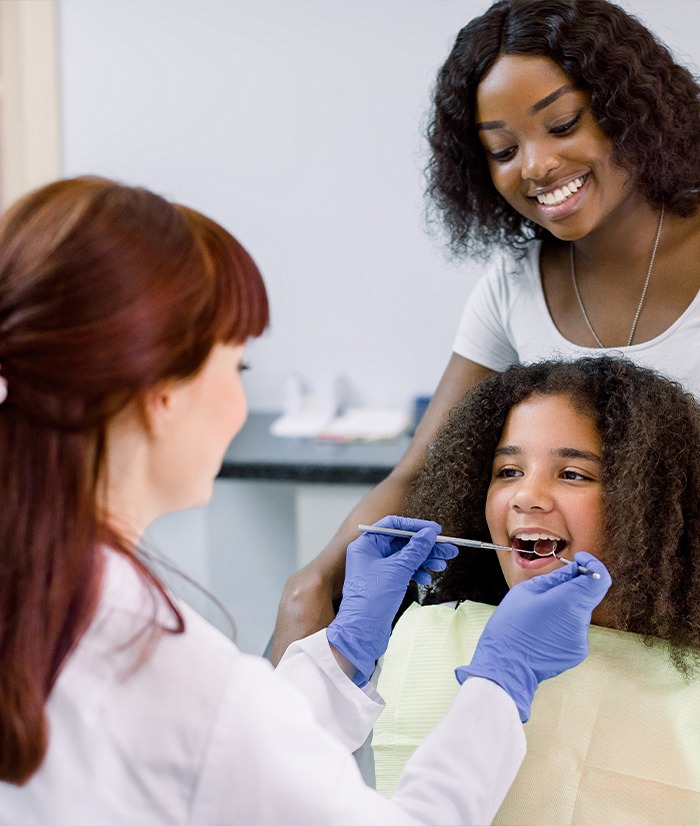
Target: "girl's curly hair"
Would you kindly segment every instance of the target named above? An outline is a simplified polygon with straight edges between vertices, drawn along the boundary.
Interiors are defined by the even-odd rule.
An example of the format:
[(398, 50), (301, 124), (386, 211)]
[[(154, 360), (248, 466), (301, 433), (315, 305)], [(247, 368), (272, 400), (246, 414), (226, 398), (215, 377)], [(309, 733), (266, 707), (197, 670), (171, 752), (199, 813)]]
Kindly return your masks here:
[[(676, 383), (623, 358), (605, 356), (570, 361), (545, 361), (526, 366), (516, 365), (479, 383), (452, 412), (431, 446), (425, 467), (416, 479), (404, 511), (406, 515), (439, 521), (445, 534), (490, 541), (484, 512), (493, 459), (508, 413), (514, 406), (535, 394), (566, 395), (578, 411), (593, 417), (601, 434), (604, 525), (604, 545), (599, 550), (609, 569), (614, 583), (606, 598), (606, 609), (615, 628), (644, 635), (651, 644), (655, 638), (669, 642), (672, 661), (686, 674), (700, 666), (700, 404)], [(463, 550), (436, 580), (424, 603), (468, 599), (496, 604), (508, 589), (494, 554)]]
[(483, 253), (496, 243), (520, 249), (530, 239), (548, 237), (548, 232), (513, 209), (494, 188), (475, 126), (476, 91), (483, 77), (502, 54), (545, 56), (557, 63), (579, 89), (590, 93), (592, 114), (613, 145), (613, 162), (633, 173), (639, 189), (653, 206), (664, 205), (678, 214), (689, 217), (696, 210), (700, 196), (700, 89), (692, 73), (676, 63), (668, 49), (638, 20), (607, 0), (500, 0), (460, 30), (451, 53), (439, 72), (433, 95), (434, 110), (427, 132), (432, 154), (427, 168), (429, 211), (446, 228), (453, 253)]

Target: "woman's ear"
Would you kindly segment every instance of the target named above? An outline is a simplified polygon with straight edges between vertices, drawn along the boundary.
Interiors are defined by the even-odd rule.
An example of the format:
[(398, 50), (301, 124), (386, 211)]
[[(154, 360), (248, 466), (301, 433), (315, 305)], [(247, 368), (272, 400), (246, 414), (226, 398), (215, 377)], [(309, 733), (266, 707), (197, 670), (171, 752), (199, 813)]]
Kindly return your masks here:
[(177, 381), (163, 381), (149, 389), (142, 398), (140, 406), (140, 411), (145, 428), (151, 436), (157, 438), (167, 433), (172, 425), (179, 420), (187, 405), (188, 393), (187, 382)]

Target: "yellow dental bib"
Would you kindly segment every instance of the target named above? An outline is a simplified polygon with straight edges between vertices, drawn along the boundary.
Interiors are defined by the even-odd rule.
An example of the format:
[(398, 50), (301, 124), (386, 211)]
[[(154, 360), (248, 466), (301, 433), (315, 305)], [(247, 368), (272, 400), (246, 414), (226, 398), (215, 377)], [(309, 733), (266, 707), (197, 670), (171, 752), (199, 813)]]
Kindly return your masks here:
[[(698, 826), (700, 822), (700, 680), (685, 681), (669, 661), (666, 646), (645, 647), (640, 636), (593, 626), (589, 632), (590, 654), (580, 666), (540, 685), (533, 703), (531, 720), (525, 725), (527, 756), (493, 824), (517, 826)], [(374, 728), (372, 742), (378, 791), (390, 796), (407, 758), (447, 710), (458, 689), (453, 669), (470, 661), (480, 634), (494, 607), (467, 602), (460, 605), (412, 606), (395, 627), (382, 666), (377, 687), (388, 705)]]

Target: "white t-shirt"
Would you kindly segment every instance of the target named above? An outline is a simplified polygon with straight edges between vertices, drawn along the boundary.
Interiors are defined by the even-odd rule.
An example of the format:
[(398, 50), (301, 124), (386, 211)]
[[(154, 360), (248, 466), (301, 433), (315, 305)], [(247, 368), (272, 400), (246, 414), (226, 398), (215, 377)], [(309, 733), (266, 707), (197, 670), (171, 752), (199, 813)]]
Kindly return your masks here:
[[(153, 615), (153, 598), (129, 560), (109, 551), (99, 609), (91, 625), (63, 669), (46, 706), (50, 727), (48, 752), (42, 766), (24, 787), (0, 782), (0, 823), (4, 826), (217, 826), (230, 823), (248, 826), (321, 826), (491, 822), (524, 757), (525, 741), (515, 704), (499, 686), (487, 680), (469, 679), (461, 689), (447, 718), (415, 753), (392, 800), (387, 800), (365, 785), (351, 753), (363, 742), (384, 705), (372, 686), (360, 690), (340, 671), (323, 631), (292, 645), (276, 672), (264, 659), (243, 653), (185, 605), (180, 606), (187, 626), (184, 635), (160, 634), (145, 660), (143, 646), (133, 637)], [(170, 612), (160, 605), (158, 618), (172, 623)]]
[(573, 358), (606, 354), (624, 355), (640, 365), (653, 368), (680, 382), (685, 388), (700, 399), (700, 291), (681, 316), (659, 336), (649, 341), (617, 348), (589, 348), (576, 345), (564, 338), (555, 326), (547, 307), (541, 281), (539, 264), (541, 241), (530, 243), (526, 256), (519, 261), (506, 255), (498, 258), (475, 286), (462, 315), (454, 345), (454, 352), (494, 371), (502, 371), (512, 364), (533, 362), (549, 358)]

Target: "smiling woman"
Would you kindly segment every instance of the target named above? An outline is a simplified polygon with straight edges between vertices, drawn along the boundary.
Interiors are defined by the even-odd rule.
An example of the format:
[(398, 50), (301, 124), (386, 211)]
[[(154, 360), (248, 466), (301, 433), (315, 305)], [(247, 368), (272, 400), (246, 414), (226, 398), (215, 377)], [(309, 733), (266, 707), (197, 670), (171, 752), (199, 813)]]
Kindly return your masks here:
[[(527, 176), (543, 177), (537, 166), (528, 172), (528, 149), (554, 146), (550, 160), (566, 160), (570, 142), (556, 139), (572, 136), (584, 125), (592, 155), (627, 172), (640, 196), (656, 208), (664, 203), (686, 218), (697, 210), (700, 151), (689, 142), (700, 117), (697, 83), (689, 71), (679, 64), (661, 42), (635, 18), (606, 0), (501, 0), (462, 28), (436, 82), (434, 114), (429, 133), (433, 154), (430, 165), (430, 194), (456, 251), (472, 252), (499, 244), (520, 246), (533, 238), (550, 240), (551, 229), (506, 200), (491, 177), (493, 167), (484, 163), (484, 128), (530, 127), (526, 136), (517, 129), (498, 149), (523, 168), (523, 185), (532, 188)], [(575, 169), (566, 167), (565, 173), (575, 179)], [(527, 137), (528, 147), (519, 145), (519, 137)], [(558, 182), (551, 177), (543, 187)], [(602, 174), (599, 186), (608, 184)], [(584, 163), (580, 174), (590, 171)]]

